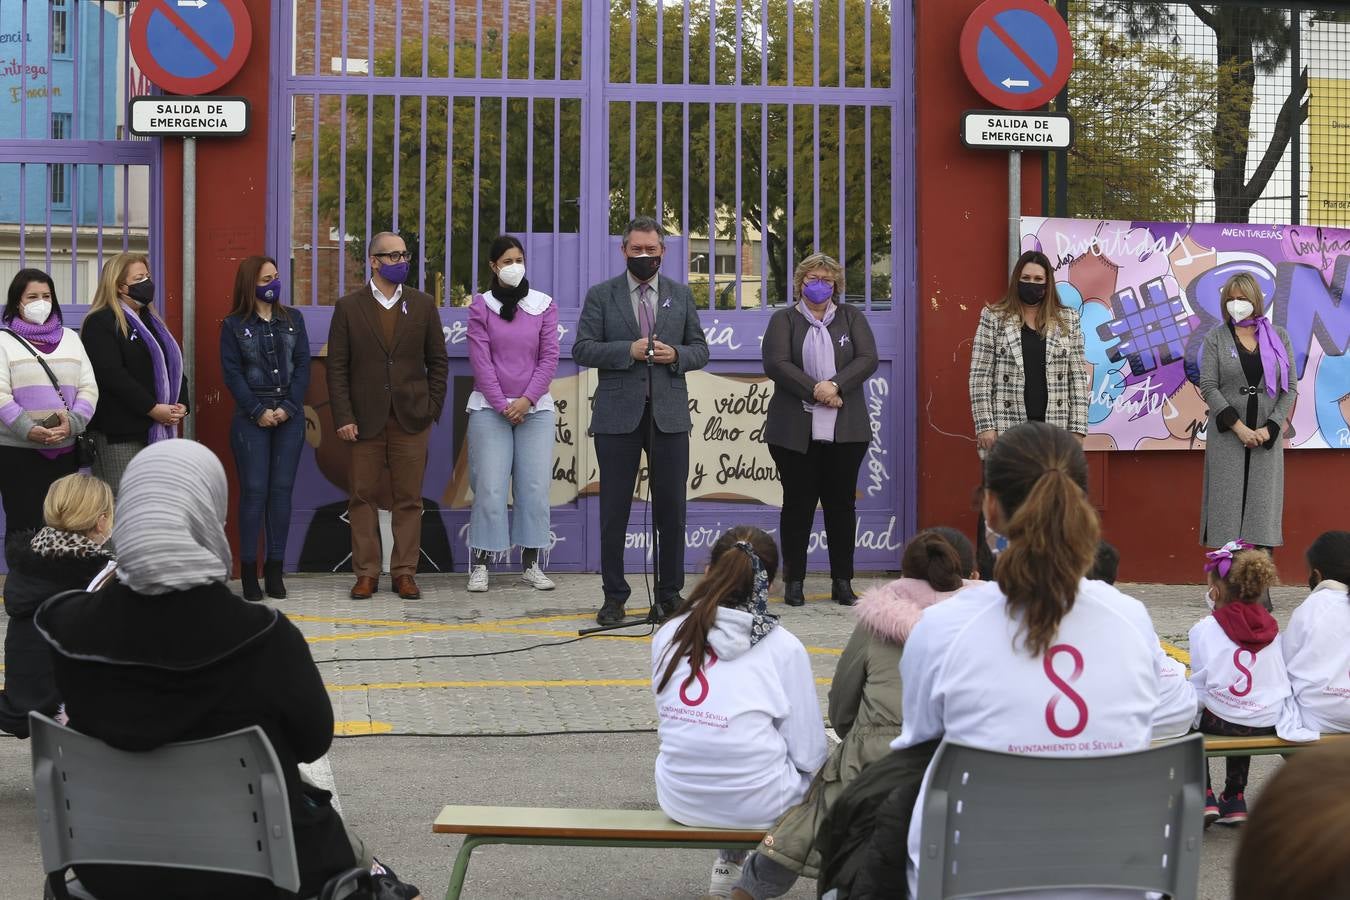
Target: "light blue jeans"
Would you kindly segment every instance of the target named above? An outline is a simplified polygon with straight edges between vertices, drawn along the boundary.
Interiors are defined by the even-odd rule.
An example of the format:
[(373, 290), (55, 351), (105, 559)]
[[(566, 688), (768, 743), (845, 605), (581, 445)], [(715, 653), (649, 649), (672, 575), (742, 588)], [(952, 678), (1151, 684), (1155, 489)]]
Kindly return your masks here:
[[(473, 498), (469, 528), (469, 545), (474, 550), (495, 553), (507, 551), (513, 546), (540, 549), (548, 548), (550, 541), (549, 489), (551, 484), (555, 435), (555, 413), (551, 410), (539, 410), (526, 416), (520, 425), (514, 426), (493, 408), (470, 411), (467, 435), (469, 446), (469, 472)], [(513, 496), (514, 511), (508, 528), (508, 495)]]

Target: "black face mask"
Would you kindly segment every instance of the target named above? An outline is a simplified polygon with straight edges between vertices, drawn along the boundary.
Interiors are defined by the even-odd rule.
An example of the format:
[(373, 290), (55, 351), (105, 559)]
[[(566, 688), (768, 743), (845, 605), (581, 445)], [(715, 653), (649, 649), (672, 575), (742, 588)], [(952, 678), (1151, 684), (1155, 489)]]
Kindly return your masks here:
[(641, 257), (627, 257), (627, 270), (639, 281), (645, 282), (649, 280), (658, 272), (661, 262), (661, 257), (653, 256), (645, 256)]
[(1315, 570), (1310, 575), (1308, 581), (1309, 590), (1315, 590), (1318, 584), (1325, 579), (1321, 577), (1320, 573)]
[(155, 287), (152, 280), (147, 279), (128, 286), (127, 291), (128, 296), (134, 301), (143, 307), (153, 303), (155, 292)]
[(1043, 302), (1046, 294), (1046, 285), (1044, 284), (1024, 281), (1020, 281), (1018, 285), (1018, 295), (1021, 302), (1027, 305), (1036, 306)]

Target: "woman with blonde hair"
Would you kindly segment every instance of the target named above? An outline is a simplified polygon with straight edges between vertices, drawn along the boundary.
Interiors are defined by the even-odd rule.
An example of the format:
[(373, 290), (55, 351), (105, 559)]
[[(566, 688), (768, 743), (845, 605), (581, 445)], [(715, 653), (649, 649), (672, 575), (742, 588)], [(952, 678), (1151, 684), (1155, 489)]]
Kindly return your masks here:
[(844, 268), (826, 254), (813, 254), (799, 263), (794, 275), (795, 305), (777, 311), (769, 321), (761, 348), (765, 373), (776, 386), (769, 404), (763, 434), (777, 468), (783, 494), (779, 538), (782, 551), (786, 602), (792, 606), (803, 606), (808, 543), (818, 502), (822, 508), (829, 553), (833, 601), (850, 606), (858, 599), (852, 589), (856, 523), (855, 497), (858, 473), (872, 434), (862, 386), (878, 367), (876, 343), (863, 309), (845, 302)]
[(188, 414), (187, 383), (184, 375), (182, 351), (153, 307), (155, 286), (149, 275), (149, 258), (142, 254), (122, 253), (105, 262), (91, 307), (82, 324), (81, 336), (102, 394), (90, 426), (98, 452), (94, 473), (109, 483), (115, 495), (130, 459), (148, 444), (175, 437), (181, 420)]
[(1286, 330), (1267, 319), (1264, 298), (1254, 276), (1242, 272), (1227, 280), (1221, 291), (1222, 321), (1207, 333), (1203, 344), (1198, 385), (1209, 412), (1205, 436), (1204, 486), (1202, 495), (1200, 541), (1205, 546), (1216, 549), (1240, 538), (1264, 549), (1282, 545), (1282, 514), (1284, 493), (1282, 432), (1286, 427), (1297, 396), (1297, 378), (1292, 347)]
[(47, 492), (42, 513), (47, 525), (39, 530), (11, 531), (5, 545), (10, 568), (4, 587), (4, 606), (9, 619), (4, 646), (5, 682), (0, 694), (0, 729), (25, 739), (29, 735), (28, 712), (35, 711), (53, 717), (59, 705), (49, 651), (34, 625), (34, 614), (44, 600), (61, 592), (82, 589), (113, 559), (104, 547), (112, 529), (113, 495), (107, 484), (88, 474), (69, 474), (55, 481)]

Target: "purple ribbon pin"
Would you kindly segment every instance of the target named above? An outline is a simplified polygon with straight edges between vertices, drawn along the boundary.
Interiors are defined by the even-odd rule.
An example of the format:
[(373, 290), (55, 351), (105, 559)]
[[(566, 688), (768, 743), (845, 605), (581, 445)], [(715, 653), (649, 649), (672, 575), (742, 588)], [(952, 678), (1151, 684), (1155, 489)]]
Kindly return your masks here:
[(671, 308), (672, 297), (667, 297), (662, 304), (662, 308)]
[(841, 335), (838, 342), (840, 347), (843, 348), (845, 344), (849, 342), (849, 337), (846, 333), (845, 335)]
[(406, 301), (403, 301), (402, 306), (402, 311), (404, 315), (408, 315), (408, 309)]
[(248, 328), (245, 328), (244, 332), (244, 336), (247, 337), (252, 337), (251, 332)]

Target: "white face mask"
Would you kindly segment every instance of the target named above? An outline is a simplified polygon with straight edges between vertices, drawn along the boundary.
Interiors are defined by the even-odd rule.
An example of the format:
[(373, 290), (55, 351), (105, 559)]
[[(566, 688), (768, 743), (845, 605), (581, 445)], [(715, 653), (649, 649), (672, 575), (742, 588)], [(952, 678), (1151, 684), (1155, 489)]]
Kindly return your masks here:
[(497, 271), (498, 280), (504, 285), (510, 287), (514, 287), (518, 286), (525, 276), (525, 267), (523, 263), (513, 263), (500, 267)]
[(1205, 593), (1204, 600), (1209, 611), (1213, 612), (1215, 608), (1215, 602), (1212, 595), (1212, 590)]
[(1244, 299), (1242, 300), (1232, 300), (1228, 302), (1227, 309), (1234, 322), (1242, 322), (1251, 316), (1254, 311), (1254, 305), (1249, 301)]
[(24, 320), (36, 325), (44, 324), (50, 316), (53, 308), (52, 302), (48, 300), (37, 300), (25, 304), (21, 309), (21, 315)]

